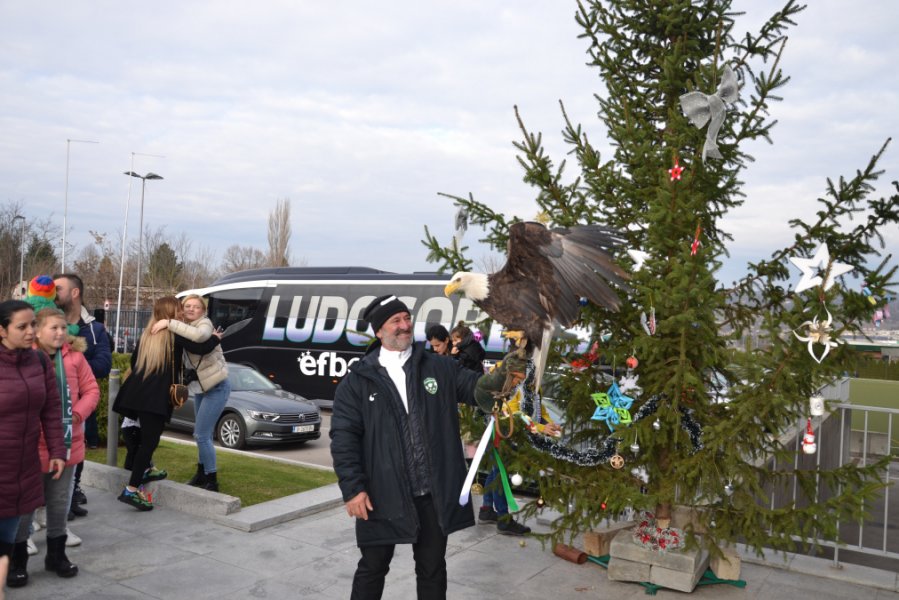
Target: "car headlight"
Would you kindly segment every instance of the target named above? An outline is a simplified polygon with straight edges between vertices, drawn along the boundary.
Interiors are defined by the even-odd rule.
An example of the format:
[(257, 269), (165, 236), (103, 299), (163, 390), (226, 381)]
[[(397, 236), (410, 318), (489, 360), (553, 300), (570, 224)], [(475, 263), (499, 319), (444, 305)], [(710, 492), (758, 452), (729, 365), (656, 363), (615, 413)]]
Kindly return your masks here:
[(276, 421), (280, 418), (280, 414), (260, 411), (256, 411), (250, 410), (249, 415), (254, 419), (264, 421), (272, 422)]

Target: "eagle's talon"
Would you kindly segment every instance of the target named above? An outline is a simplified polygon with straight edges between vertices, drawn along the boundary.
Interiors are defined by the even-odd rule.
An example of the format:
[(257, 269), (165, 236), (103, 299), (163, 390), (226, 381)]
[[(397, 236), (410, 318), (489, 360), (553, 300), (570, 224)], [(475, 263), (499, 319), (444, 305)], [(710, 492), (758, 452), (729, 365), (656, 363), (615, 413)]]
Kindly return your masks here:
[(504, 331), (501, 336), (515, 341), (515, 346), (519, 349), (523, 349), (527, 344), (527, 338), (523, 331), (517, 330), (511, 331)]

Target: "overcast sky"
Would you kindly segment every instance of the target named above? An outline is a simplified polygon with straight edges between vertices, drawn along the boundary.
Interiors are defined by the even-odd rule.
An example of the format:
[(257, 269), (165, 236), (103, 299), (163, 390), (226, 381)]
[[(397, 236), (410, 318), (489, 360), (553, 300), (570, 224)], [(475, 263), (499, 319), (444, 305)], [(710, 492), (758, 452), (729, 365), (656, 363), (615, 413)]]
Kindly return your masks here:
[[(292, 200), (292, 256), (314, 266), (358, 264), (399, 272), (431, 269), (421, 242), (424, 224), (448, 243), (455, 209), (439, 192), (473, 196), (507, 215), (535, 216), (534, 190), (523, 184), (511, 142), (520, 138), (512, 107), (517, 104), (528, 128), (540, 132), (557, 163), (564, 156), (558, 100), (564, 101), (571, 118), (584, 124), (596, 146), (607, 148), (593, 93), (599, 90), (597, 70), (584, 66), (586, 46), (574, 21), (574, 1), (338, 2), (265, 1), (255, 3), (220, 1), (173, 2), (0, 2), (0, 202), (24, 201), (27, 217), (50, 216), (63, 224), (67, 139), (96, 140), (101, 144), (70, 144), (68, 240), (80, 248), (89, 243), (89, 229), (118, 236), (123, 227), (132, 156), (137, 173), (156, 172), (166, 179), (147, 183), (145, 225), (177, 235), (188, 231), (197, 246), (214, 250), (217, 262), (231, 243), (266, 248), (267, 215), (280, 197)], [(747, 202), (724, 224), (736, 237), (724, 279), (739, 277), (747, 260), (762, 258), (789, 241), (788, 218), (810, 217), (829, 177), (854, 174), (888, 137), (899, 134), (898, 3), (888, 0), (860, 2), (814, 0), (790, 35), (782, 66), (793, 78), (775, 112), (774, 146), (763, 143), (749, 149), (758, 159), (745, 174)], [(735, 8), (748, 11), (736, 32), (751, 30), (783, 2), (735, 2)], [(881, 165), (886, 171), (880, 192), (889, 193), (889, 181), (899, 178), (899, 147), (892, 145)], [(136, 233), (141, 188), (134, 186), (128, 236)], [(899, 248), (899, 231), (888, 231), (888, 245)], [(472, 243), (480, 231), (470, 229), (466, 241)]]

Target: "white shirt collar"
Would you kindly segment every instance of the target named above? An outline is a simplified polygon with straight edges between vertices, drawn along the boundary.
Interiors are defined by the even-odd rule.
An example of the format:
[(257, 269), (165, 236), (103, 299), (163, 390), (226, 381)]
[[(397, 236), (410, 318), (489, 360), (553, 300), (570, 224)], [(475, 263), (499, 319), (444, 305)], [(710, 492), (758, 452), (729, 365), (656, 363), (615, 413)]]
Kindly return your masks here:
[(402, 367), (411, 356), (412, 352), (412, 346), (402, 351), (395, 351), (389, 350), (382, 346), (380, 350), (379, 360), (382, 366), (393, 366), (397, 365)]

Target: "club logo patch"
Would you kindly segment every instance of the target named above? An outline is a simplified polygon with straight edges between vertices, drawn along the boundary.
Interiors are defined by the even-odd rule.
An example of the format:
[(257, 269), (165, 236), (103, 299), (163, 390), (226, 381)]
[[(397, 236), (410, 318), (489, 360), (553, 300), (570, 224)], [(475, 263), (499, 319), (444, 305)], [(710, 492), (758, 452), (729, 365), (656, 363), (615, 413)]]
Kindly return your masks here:
[(423, 382), (424, 388), (429, 394), (434, 395), (437, 393), (438, 387), (437, 381), (431, 377), (427, 377)]

